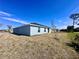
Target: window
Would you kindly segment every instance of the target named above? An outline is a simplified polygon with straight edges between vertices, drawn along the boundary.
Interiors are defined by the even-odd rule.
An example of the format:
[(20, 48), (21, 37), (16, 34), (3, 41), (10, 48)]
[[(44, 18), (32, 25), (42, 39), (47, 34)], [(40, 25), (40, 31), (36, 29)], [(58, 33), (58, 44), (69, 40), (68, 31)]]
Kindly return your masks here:
[(46, 28), (44, 28), (44, 32), (46, 32)]
[(48, 29), (48, 34), (49, 32), (49, 27)]
[(40, 27), (38, 27), (38, 32), (40, 32)]

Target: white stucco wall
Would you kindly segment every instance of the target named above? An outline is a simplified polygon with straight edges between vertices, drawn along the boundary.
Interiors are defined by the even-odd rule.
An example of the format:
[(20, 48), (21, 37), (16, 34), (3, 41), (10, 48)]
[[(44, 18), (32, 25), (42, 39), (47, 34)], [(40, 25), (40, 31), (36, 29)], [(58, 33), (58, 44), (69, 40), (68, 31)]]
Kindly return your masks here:
[[(30, 36), (34, 35), (45, 34), (43, 33), (48, 33), (48, 28), (46, 28), (46, 32), (44, 32), (44, 28), (41, 28), (40, 26), (40, 32), (38, 32), (38, 27), (32, 27), (31, 25), (30, 30)], [(50, 31), (50, 30), (49, 29), (49, 31)]]

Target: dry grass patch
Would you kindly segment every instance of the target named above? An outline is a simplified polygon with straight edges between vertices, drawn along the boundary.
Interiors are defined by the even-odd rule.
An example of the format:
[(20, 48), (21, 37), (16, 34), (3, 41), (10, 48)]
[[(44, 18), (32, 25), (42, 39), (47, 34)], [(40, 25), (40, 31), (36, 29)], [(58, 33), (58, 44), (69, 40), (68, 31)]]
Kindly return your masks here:
[[(19, 36), (7, 33), (4, 33), (0, 38), (0, 46), (4, 46), (0, 48), (0, 59), (79, 59), (78, 54), (72, 49), (64, 45), (60, 42), (54, 39), (53, 35), (55, 34), (48, 34), (37, 36), (27, 37), (29, 36)], [(62, 35), (63, 33), (59, 34), (58, 33), (58, 37), (60, 38), (64, 35)]]

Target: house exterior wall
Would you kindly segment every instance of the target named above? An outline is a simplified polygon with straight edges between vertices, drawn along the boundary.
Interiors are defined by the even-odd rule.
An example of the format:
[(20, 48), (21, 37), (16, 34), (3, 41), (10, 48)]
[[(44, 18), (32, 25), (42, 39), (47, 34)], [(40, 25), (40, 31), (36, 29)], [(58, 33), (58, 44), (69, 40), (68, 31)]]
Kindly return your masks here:
[(42, 34), (49, 33), (51, 32), (51, 29), (49, 27), (49, 32), (48, 32), (48, 28), (46, 28), (46, 33), (45, 31), (44, 33), (44, 30), (45, 28), (41, 27), (40, 28), (40, 32), (38, 32), (38, 28), (40, 27), (31, 26), (21, 26), (23, 27), (18, 27), (13, 29), (13, 33), (18, 34), (31, 36), (36, 35)]
[(49, 33), (53, 32), (51, 31), (53, 30), (49, 29)]
[(30, 26), (21, 26), (23, 27), (15, 28), (13, 29), (13, 33), (18, 34), (29, 35), (30, 37)]
[[(46, 28), (46, 32), (44, 32), (44, 28), (41, 28), (40, 26), (40, 32), (38, 32), (38, 27), (35, 27), (31, 26), (30, 29), (30, 36), (35, 35), (43, 34), (48, 33), (48, 28)], [(49, 31), (50, 33), (50, 28)]]

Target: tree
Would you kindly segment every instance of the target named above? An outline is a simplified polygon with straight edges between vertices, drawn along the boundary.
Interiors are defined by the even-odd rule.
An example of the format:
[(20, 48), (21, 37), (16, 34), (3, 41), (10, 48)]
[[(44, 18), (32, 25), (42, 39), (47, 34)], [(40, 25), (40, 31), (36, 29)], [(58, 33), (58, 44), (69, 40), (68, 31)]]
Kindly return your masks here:
[(73, 19), (73, 27), (74, 27), (76, 19), (77, 21), (79, 17), (79, 13), (74, 13), (76, 14), (72, 14), (71, 13), (70, 18)]
[(56, 32), (56, 27), (54, 23), (54, 20), (52, 20), (51, 23), (51, 27), (53, 32)]
[(11, 25), (7, 25), (9, 33), (10, 32), (11, 34), (12, 30), (12, 26)]
[(73, 27), (75, 26), (67, 26), (67, 32), (73, 32)]

